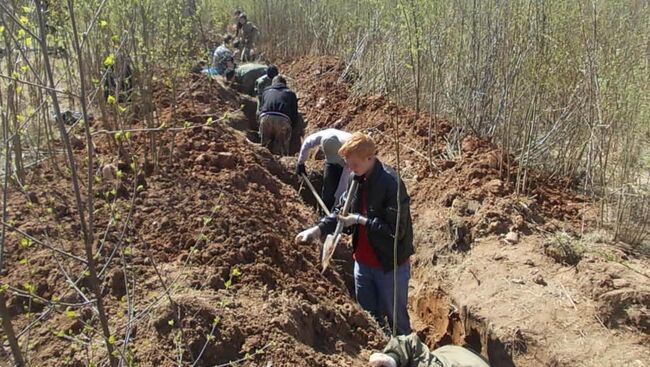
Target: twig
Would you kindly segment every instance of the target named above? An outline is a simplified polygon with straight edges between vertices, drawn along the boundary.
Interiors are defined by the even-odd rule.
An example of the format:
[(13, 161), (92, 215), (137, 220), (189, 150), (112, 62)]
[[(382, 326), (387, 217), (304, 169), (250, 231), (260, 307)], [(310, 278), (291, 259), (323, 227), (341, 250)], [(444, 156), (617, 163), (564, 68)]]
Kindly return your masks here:
[(575, 310), (577, 311), (577, 307), (576, 304), (561, 282), (559, 282), (560, 285), (566, 296), (569, 300)]
[[(57, 125), (65, 148), (71, 174), (71, 178), (81, 229), (83, 236), (85, 253), (88, 264), (90, 286), (97, 299), (96, 305), (106, 348), (108, 353), (109, 360), (112, 367), (118, 367), (118, 362), (113, 353), (113, 344), (110, 340), (111, 334), (106, 313), (105, 311), (94, 259), (92, 226), (89, 227), (84, 214), (84, 207), (81, 195), (77, 166), (69, 137), (61, 117), (61, 112), (57, 94), (50, 90), (50, 95), (55, 112)], [(46, 27), (44, 17), (44, 7), (43, 0), (38, 0), (36, 14), (37, 14), (41, 38), (39, 43), (43, 52), (43, 58), (45, 69), (50, 86), (54, 86), (53, 72), (47, 52), (47, 48)], [(78, 41), (77, 37), (75, 16), (71, 1), (67, 1), (73, 29), (74, 38)], [(78, 54), (81, 54), (77, 43), (76, 49)], [(87, 209), (92, 213), (92, 208)], [(93, 149), (89, 145), (88, 149)]]
[(6, 227), (15, 232), (19, 233), (25, 237), (30, 239), (32, 242), (49, 249), (57, 253), (75, 260), (87, 265), (88, 264), (87, 260), (59, 249), (42, 241), (38, 240), (38, 239), (15, 227), (1, 220), (0, 219), (0, 224)]
[(608, 329), (600, 317), (596, 314), (594, 314), (594, 315), (596, 319), (600, 324), (603, 328), (607, 330)]
[(30, 299), (35, 299), (44, 304), (49, 306), (56, 305), (64, 306), (69, 307), (82, 307), (95, 302), (94, 300), (89, 300), (80, 303), (76, 303), (53, 301), (48, 300), (35, 294), (32, 294), (19, 289), (9, 285), (8, 290), (12, 291), (14, 294), (20, 297)]
[[(126, 324), (119, 327), (118, 329), (122, 329), (130, 326), (138, 321), (163, 299), (168, 296), (165, 294), (157, 298), (144, 308)], [(192, 257), (193, 251), (190, 251), (190, 253), (183, 265), (180, 272), (172, 282), (166, 286), (170, 289), (170, 294), (171, 294), (176, 284), (181, 278), (184, 274)], [(203, 226), (197, 239), (193, 248), (197, 245), (201, 238), (208, 224), (204, 222)], [(211, 212), (210, 218), (212, 218), (218, 209), (219, 200)]]
[(73, 93), (61, 90), (51, 87), (46, 86), (31, 82), (15, 78), (2, 74), (0, 74), (0, 78), (6, 79), (12, 81), (24, 84), (29, 85), (42, 89), (52, 92), (73, 96), (78, 98), (79, 96)]
[(474, 277), (480, 287), (481, 283), (481, 282), (477, 276), (474, 272), (473, 269), (468, 269), (469, 273)]
[[(244, 362), (249, 359), (250, 359), (250, 356), (246, 356), (237, 360), (222, 364), (213, 366), (211, 367), (227, 367), (235, 365), (237, 365), (242, 362)], [(273, 341), (268, 343), (268, 344), (261, 348), (255, 351), (255, 355), (265, 352), (265, 350), (274, 345)]]
[[(5, 14), (17, 25), (25, 31), (32, 37), (33, 37), (35, 41), (40, 44), (42, 39), (38, 36), (28, 28), (21, 23), (14, 15), (11, 11), (5, 7), (4, 2), (0, 4), (0, 9), (2, 9)], [(45, 52), (47, 52), (46, 48), (45, 50), (44, 48)], [(41, 4), (37, 4), (37, 6), (39, 5)]]

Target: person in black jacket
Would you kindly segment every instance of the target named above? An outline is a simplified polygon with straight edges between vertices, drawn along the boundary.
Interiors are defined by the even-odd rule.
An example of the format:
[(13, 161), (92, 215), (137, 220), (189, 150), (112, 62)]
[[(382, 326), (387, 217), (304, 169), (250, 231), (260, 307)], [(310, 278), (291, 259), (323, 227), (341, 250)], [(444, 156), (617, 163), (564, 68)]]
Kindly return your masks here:
[[(355, 290), (357, 301), (367, 311), (384, 327), (386, 316), (391, 326), (396, 323), (397, 335), (407, 335), (411, 333), (410, 321), (407, 309), (408, 287), (410, 276), (410, 257), (414, 252), (412, 223), (410, 211), (410, 200), (405, 186), (394, 170), (376, 158), (376, 146), (371, 137), (357, 131), (338, 150), (353, 173), (349, 180), (356, 180), (360, 185), (353, 196), (348, 216), (340, 216), (337, 209), (332, 215), (323, 218), (318, 225), (299, 233), (296, 238), (297, 243), (315, 242), (323, 236), (334, 232), (338, 220), (343, 222), (345, 228), (352, 228)], [(393, 291), (397, 292), (397, 309), (393, 307)], [(395, 270), (397, 274), (397, 284), (394, 283)], [(395, 244), (397, 257), (393, 257)]]
[(283, 75), (278, 75), (273, 79), (272, 84), (264, 90), (262, 99), (263, 103), (259, 113), (260, 121), (259, 132), (262, 145), (268, 147), (272, 154), (288, 155), (292, 132), (300, 124), (299, 119), (297, 95), (287, 87), (286, 79)]

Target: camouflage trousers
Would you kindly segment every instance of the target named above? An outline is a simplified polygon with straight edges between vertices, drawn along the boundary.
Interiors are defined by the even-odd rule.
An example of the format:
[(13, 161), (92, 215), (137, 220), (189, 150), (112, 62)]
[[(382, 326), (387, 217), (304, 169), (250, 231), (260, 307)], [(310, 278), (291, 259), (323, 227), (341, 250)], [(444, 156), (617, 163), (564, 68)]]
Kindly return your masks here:
[(259, 132), (262, 145), (268, 148), (272, 154), (279, 155), (288, 155), (289, 153), (292, 129), (290, 120), (284, 116), (267, 114), (260, 117), (260, 121)]

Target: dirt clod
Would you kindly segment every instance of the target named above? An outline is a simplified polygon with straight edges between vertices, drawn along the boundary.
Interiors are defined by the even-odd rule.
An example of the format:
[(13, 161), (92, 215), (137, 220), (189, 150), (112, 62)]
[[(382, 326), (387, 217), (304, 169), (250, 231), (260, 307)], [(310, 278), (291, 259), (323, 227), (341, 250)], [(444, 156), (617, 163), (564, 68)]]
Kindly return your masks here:
[(560, 241), (555, 241), (553, 242), (549, 242), (544, 245), (544, 253), (553, 259), (557, 262), (567, 265), (574, 265), (578, 264), (581, 259), (581, 255), (569, 244), (564, 243)]
[(547, 284), (547, 283), (541, 274), (536, 274), (533, 278), (533, 282), (539, 285), (546, 286)]

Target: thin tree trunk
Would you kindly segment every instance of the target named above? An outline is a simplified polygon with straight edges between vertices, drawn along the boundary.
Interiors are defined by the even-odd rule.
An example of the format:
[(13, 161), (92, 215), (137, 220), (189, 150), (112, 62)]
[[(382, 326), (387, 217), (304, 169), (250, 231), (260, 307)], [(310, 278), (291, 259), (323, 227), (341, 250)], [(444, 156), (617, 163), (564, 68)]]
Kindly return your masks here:
[[(82, 198), (75, 158), (65, 126), (62, 120), (60, 107), (56, 93), (50, 90), (50, 97), (51, 97), (58, 127), (68, 159), (72, 182), (80, 224), (83, 236), (89, 274), (89, 280), (90, 286), (96, 298), (96, 305), (109, 360), (112, 367), (118, 367), (118, 361), (113, 352), (114, 350), (107, 317), (105, 311), (95, 261), (93, 247), (93, 234), (89, 231), (89, 227), (85, 217), (85, 211)], [(54, 88), (55, 85), (47, 48), (46, 28), (43, 11), (43, 0), (39, 0), (38, 5), (37, 14), (40, 31), (40, 43), (43, 55), (44, 64), (50, 86)], [(71, 0), (69, 0), (69, 5), (71, 12), (71, 16), (74, 16)], [(93, 207), (87, 207), (88, 211), (92, 211)], [(92, 146), (86, 147), (91, 150)], [(78, 54), (80, 51), (77, 46)]]

